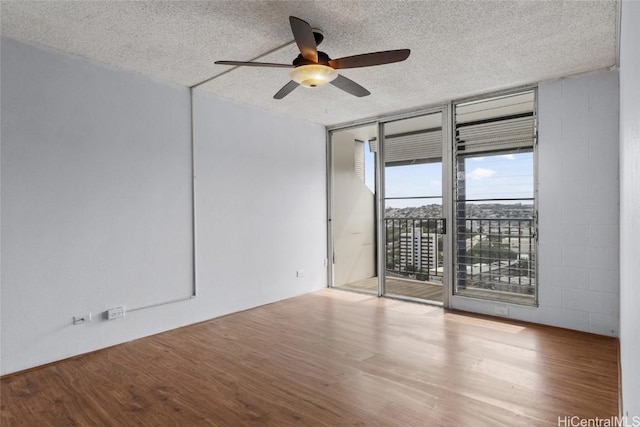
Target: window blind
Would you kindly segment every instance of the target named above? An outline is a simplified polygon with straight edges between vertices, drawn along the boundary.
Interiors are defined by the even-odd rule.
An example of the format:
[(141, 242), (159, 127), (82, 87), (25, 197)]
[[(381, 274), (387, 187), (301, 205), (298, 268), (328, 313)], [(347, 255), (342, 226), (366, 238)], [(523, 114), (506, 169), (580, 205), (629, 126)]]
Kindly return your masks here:
[[(427, 163), (441, 161), (442, 155), (442, 128), (433, 128), (398, 134), (385, 135), (385, 166), (397, 166), (411, 164)], [(377, 151), (377, 139), (370, 142), (371, 152)]]
[(455, 105), (455, 144), (458, 154), (466, 154), (496, 151), (505, 151), (533, 147), (535, 140), (534, 91), (529, 91), (516, 94), (503, 96), (485, 100)]

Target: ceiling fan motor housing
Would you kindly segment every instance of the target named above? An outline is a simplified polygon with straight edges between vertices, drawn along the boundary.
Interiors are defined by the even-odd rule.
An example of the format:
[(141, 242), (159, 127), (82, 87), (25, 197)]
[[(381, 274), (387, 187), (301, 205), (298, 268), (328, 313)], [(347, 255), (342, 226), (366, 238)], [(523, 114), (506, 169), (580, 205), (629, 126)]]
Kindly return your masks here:
[(319, 46), (322, 42), (324, 38), (324, 34), (323, 34), (322, 30), (316, 28), (312, 28), (312, 30), (316, 44), (316, 46)]
[(306, 59), (300, 54), (295, 58), (292, 64), (297, 67), (298, 66), (316, 64), (324, 65), (329, 67), (329, 62), (331, 58), (324, 52), (320, 51), (317, 51), (317, 55), (318, 59), (317, 63)]

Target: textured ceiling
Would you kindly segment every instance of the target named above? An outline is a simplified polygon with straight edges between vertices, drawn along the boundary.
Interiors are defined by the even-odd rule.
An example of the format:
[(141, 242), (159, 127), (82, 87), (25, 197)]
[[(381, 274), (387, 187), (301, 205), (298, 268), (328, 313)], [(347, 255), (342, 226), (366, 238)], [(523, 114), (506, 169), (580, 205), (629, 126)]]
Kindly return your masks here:
[[(617, 0), (593, 1), (537, 1), (529, 0), (495, 1), (322, 1), (148, 1), (1, 1), (1, 27), (3, 35), (51, 47), (167, 81), (190, 86), (217, 75), (223, 74), (198, 88), (224, 98), (327, 125), (331, 125), (435, 104), (472, 95), (614, 66), (616, 62)], [(213, 64), (217, 60), (250, 60), (293, 41), (288, 19), (289, 15), (297, 16), (324, 32), (325, 39), (320, 49), (335, 58), (374, 51), (407, 48), (411, 49), (411, 56), (404, 62), (367, 68), (343, 70), (342, 74), (371, 90), (371, 96), (356, 98), (332, 86), (315, 89), (299, 88), (282, 100), (273, 100), (273, 96), (289, 79), (287, 69), (243, 67), (237, 68)], [(290, 63), (298, 53), (296, 44), (290, 44), (260, 58), (260, 61)]]

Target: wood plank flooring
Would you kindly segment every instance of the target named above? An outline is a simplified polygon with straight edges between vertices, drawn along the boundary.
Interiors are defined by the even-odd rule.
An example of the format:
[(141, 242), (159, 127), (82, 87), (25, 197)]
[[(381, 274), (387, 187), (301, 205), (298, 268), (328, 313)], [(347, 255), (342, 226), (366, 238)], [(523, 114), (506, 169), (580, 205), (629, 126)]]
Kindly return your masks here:
[(558, 416), (607, 417), (618, 415), (617, 339), (549, 327), (446, 311), (436, 307), (334, 290), (325, 290), (138, 340), (1, 379), (1, 399), (0, 425), (5, 426), (456, 426), (558, 426)]

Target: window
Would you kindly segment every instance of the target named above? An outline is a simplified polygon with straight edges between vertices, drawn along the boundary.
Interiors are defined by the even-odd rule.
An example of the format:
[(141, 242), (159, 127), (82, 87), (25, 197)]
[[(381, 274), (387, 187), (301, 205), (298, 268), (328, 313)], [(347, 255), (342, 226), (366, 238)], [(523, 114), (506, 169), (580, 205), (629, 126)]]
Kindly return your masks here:
[(535, 90), (455, 105), (455, 226), (455, 293), (459, 295), (523, 304), (535, 305), (537, 296), (536, 253), (535, 148)]

